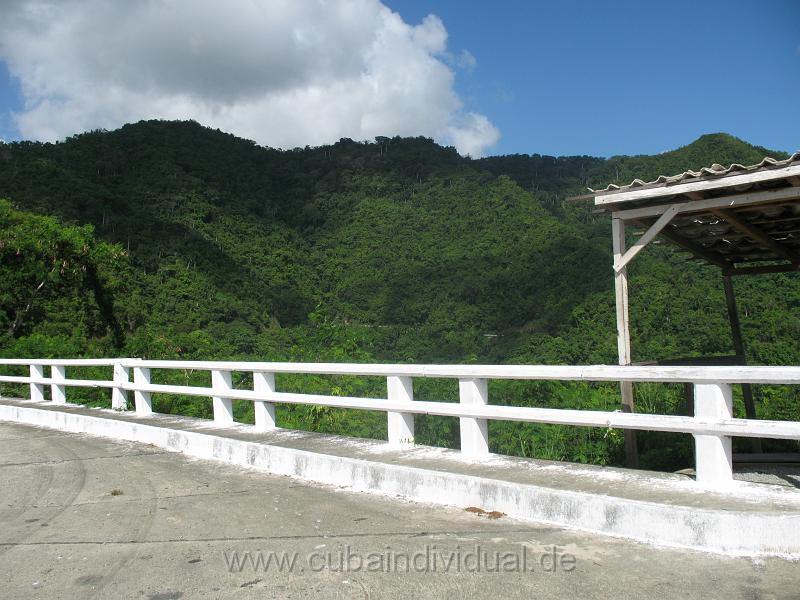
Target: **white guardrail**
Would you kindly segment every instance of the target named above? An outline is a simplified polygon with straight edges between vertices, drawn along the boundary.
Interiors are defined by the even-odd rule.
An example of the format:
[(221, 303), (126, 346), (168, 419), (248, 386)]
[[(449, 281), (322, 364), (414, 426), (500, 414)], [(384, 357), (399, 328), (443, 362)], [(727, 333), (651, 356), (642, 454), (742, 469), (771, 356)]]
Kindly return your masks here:
[[(414, 414), (450, 416), (460, 418), (461, 451), (472, 458), (488, 454), (487, 419), (581, 426), (689, 433), (696, 438), (696, 480), (706, 487), (723, 487), (732, 481), (732, 437), (800, 439), (800, 422), (739, 419), (732, 416), (731, 383), (800, 385), (800, 367), (734, 366), (651, 366), (405, 365), (321, 363), (284, 363), (115, 359), (0, 359), (0, 365), (29, 366), (30, 376), (0, 375), (0, 382), (30, 384), (30, 400), (44, 401), (44, 386), (50, 385), (52, 403), (66, 403), (66, 386), (111, 388), (113, 409), (127, 410), (127, 391), (134, 391), (135, 411), (140, 417), (152, 414), (151, 393), (177, 394), (212, 397), (214, 422), (222, 427), (233, 423), (232, 399), (254, 401), (256, 430), (276, 428), (274, 403), (308, 404), (387, 412), (389, 444), (400, 447), (414, 443)], [(695, 391), (695, 416), (685, 416), (489, 405), (487, 380), (491, 379), (693, 383)], [(387, 398), (381, 399), (278, 392), (275, 385), (275, 373), (334, 375), (379, 376), (387, 378)], [(460, 403), (413, 400), (413, 381), (415, 377), (453, 378), (459, 381)], [(150, 369), (211, 371), (212, 387), (150, 384)], [(66, 367), (113, 366), (113, 380), (67, 379)], [(232, 388), (231, 372), (252, 372), (253, 391)], [(45, 368), (50, 367), (50, 378), (45, 377)]]

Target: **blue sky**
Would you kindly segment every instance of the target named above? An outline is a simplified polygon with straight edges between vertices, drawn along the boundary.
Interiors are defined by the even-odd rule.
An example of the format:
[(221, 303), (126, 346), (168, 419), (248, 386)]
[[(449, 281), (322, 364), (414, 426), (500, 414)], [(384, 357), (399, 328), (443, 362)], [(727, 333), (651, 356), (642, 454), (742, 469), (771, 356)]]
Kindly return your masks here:
[(477, 59), (477, 69), (458, 77), (457, 86), (465, 100), (493, 121), (503, 134), (493, 153), (591, 154), (600, 155), (658, 153), (689, 143), (704, 133), (723, 131), (767, 148), (789, 151), (800, 150), (800, 0), (588, 1), (581, 0), (482, 2), (391, 0), (387, 3), (413, 23), (432, 11), (441, 17), (448, 31), (450, 48), (467, 48)]
[[(399, 56), (429, 67), (432, 56), (449, 66), (455, 82), (440, 74), (420, 83), (421, 88), (376, 116), (359, 104), (329, 100), (323, 106), (307, 102), (309, 114), (301, 114), (286, 132), (277, 131), (288, 119), (265, 101), (259, 114), (249, 97), (229, 105), (176, 101), (164, 91), (150, 103), (140, 101), (138, 85), (114, 88), (120, 76), (110, 67), (107, 79), (91, 79), (104, 65), (76, 70), (72, 80), (68, 70), (88, 52), (64, 47), (86, 36), (76, 31), (26, 38), (10, 15), (0, 36), (17, 43), (0, 43), (0, 135), (7, 140), (25, 138), (56, 139), (94, 127), (111, 128), (141, 118), (193, 118), (276, 147), (321, 143), (341, 136), (367, 140), (378, 131), (386, 135), (422, 133), (473, 152), (488, 154), (524, 153), (613, 155), (658, 153), (687, 144), (704, 133), (724, 131), (755, 144), (786, 151), (800, 150), (800, 120), (796, 106), (800, 97), (800, 0), (656, 1), (591, 2), (582, 0), (481, 2), (386, 0), (382, 3), (399, 13), (408, 28), (380, 60), (386, 79), (398, 78), (391, 61)], [(351, 32), (331, 15), (331, 37), (345, 41), (378, 22), (367, 19)], [(27, 89), (34, 89), (25, 109), (19, 82), (29, 76)], [(317, 19), (312, 10), (311, 15), (293, 14), (287, 24)], [(53, 87), (32, 73), (48, 73), (63, 87)], [(474, 68), (457, 59), (465, 49), (475, 58)], [(442, 25), (448, 36), (444, 53), (437, 40)], [(225, 46), (247, 43), (244, 36), (224, 39)], [(197, 79), (209, 95), (207, 80), (211, 77), (201, 72)], [(40, 63), (47, 54), (74, 58)], [(440, 110), (434, 115), (419, 114), (427, 104)], [(124, 48), (124, 57), (136, 56), (141, 48)], [(441, 24), (424, 20), (430, 13), (439, 17)], [(270, 122), (260, 116), (268, 112), (279, 115)], [(108, 19), (126, 20), (106, 9)], [(463, 108), (452, 107), (453, 92)], [(361, 92), (354, 88), (346, 92), (351, 99)], [(228, 120), (213, 121), (214, 116), (225, 113)], [(35, 107), (20, 121), (13, 117)], [(396, 115), (415, 115), (409, 123)], [(169, 72), (187, 71), (180, 63)], [(157, 87), (159, 73), (150, 74)], [(368, 97), (365, 105), (381, 103)], [(191, 27), (202, 32), (202, 21)], [(52, 44), (42, 53), (40, 44)], [(197, 60), (197, 69), (209, 61)], [(95, 30), (105, 29), (98, 20)]]

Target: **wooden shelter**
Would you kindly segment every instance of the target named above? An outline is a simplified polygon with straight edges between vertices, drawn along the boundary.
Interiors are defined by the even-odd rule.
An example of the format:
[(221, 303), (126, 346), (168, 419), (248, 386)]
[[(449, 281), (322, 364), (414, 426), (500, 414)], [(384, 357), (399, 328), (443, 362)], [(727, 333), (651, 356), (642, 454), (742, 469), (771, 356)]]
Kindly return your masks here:
[[(637, 179), (625, 186), (610, 185), (580, 198), (592, 198), (599, 212), (611, 213), (612, 225), (619, 365), (632, 364), (629, 328), (628, 266), (637, 254), (658, 236), (665, 239), (696, 258), (721, 269), (736, 356), (665, 361), (660, 364), (745, 364), (745, 351), (740, 328), (732, 280), (733, 276), (794, 271), (800, 270), (800, 151), (785, 160), (765, 158), (758, 164), (747, 166), (733, 164), (726, 168), (717, 164), (699, 171), (689, 171), (670, 177), (662, 176), (648, 183)], [(622, 402), (624, 411), (634, 411), (633, 384), (622, 383)], [(631, 430), (626, 437), (626, 452), (629, 465), (637, 464), (635, 434)], [(742, 386), (748, 419), (756, 416), (751, 389)], [(629, 225), (642, 229), (643, 233), (633, 245), (626, 247), (626, 229)]]

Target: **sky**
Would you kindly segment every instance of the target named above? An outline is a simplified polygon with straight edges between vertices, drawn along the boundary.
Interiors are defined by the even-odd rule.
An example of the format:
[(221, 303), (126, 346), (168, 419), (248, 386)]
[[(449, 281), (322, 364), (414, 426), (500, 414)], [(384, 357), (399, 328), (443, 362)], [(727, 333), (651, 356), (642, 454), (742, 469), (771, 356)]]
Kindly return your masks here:
[(327, 144), (346, 136), (360, 141), (382, 135), (423, 135), (473, 156), (521, 153), (601, 156), (660, 153), (689, 143), (704, 133), (725, 132), (774, 150), (800, 150), (800, 0), (702, 0), (686, 1), (498, 0), (491, 2), (444, 0), (153, 0), (0, 0), (0, 139), (55, 141), (91, 129), (111, 129), (146, 118), (189, 119), (274, 147), (289, 148)]

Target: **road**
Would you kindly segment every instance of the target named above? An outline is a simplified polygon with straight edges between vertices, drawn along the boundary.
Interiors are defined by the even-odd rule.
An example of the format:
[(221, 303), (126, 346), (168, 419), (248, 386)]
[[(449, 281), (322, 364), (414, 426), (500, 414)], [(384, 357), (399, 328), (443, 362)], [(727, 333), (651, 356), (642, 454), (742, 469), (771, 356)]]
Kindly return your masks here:
[(317, 485), (185, 457), (153, 447), (0, 422), (0, 570), (5, 598), (136, 598), (158, 600), (205, 598), (526, 598), (800, 598), (800, 563), (776, 559), (754, 560), (666, 549), (460, 509), (429, 506)]

